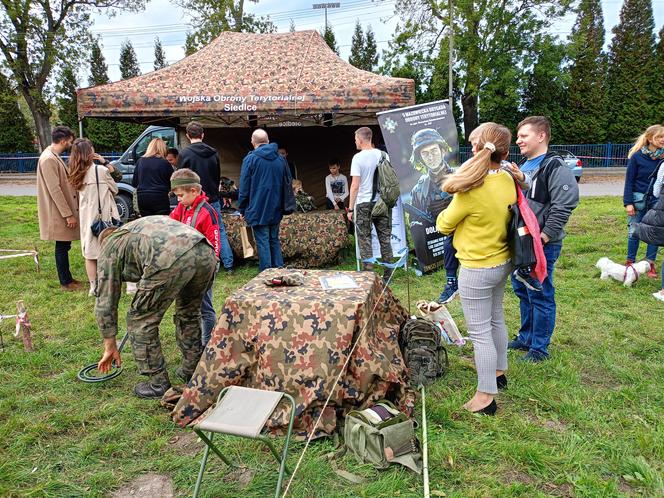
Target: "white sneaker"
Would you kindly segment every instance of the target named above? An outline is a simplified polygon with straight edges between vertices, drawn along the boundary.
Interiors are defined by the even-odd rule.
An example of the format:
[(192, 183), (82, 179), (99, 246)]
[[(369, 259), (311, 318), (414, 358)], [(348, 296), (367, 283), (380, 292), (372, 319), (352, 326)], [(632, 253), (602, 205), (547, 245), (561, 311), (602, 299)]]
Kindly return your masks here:
[(664, 292), (659, 291), (652, 294), (654, 298), (658, 300), (659, 301), (664, 302)]
[(89, 297), (95, 297), (96, 295), (96, 283), (95, 281), (91, 281), (90, 284), (90, 286), (88, 294)]
[(126, 285), (126, 294), (128, 295), (132, 295), (136, 294), (137, 290), (137, 283), (131, 282), (127, 282)]

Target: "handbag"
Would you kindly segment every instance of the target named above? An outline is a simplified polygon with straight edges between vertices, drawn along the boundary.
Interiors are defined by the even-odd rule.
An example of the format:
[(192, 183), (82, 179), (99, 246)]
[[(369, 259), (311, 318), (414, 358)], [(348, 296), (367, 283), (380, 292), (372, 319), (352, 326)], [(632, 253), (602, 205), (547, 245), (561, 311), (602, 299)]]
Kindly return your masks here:
[(541, 282), (547, 277), (547, 265), (538, 222), (536, 217), (529, 205), (516, 179), (514, 179), (517, 196), (517, 202), (509, 207), (513, 215), (508, 225), (508, 241), (512, 259), (512, 263), (515, 267), (534, 266), (533, 275)]
[(243, 225), (239, 227), (240, 235), (242, 250), (242, 258), (250, 258), (254, 256), (255, 252), (252, 244), (250, 238), (253, 239), (253, 236), (250, 237), (249, 230), (250, 229), (246, 226)]
[(114, 227), (118, 227), (122, 225), (121, 221), (112, 217), (111, 217), (110, 221), (104, 221), (102, 214), (100, 194), (99, 186), (98, 171), (97, 165), (93, 163), (95, 170), (96, 183), (98, 196), (98, 213), (96, 218), (93, 222), (90, 227), (93, 236), (98, 237), (101, 233), (101, 232), (107, 228)]

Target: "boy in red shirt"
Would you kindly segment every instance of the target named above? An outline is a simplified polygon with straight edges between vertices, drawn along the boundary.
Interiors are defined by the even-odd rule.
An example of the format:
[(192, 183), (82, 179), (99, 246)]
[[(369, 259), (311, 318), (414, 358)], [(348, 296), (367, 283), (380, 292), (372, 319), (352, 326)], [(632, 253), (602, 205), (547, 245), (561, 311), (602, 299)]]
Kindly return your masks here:
[[(170, 214), (171, 218), (191, 226), (206, 236), (208, 240), (214, 249), (217, 260), (219, 260), (220, 250), (220, 241), (219, 222), (216, 210), (207, 202), (207, 198), (201, 187), (200, 178), (196, 173), (189, 169), (184, 168), (175, 171), (171, 177), (171, 189), (178, 199), (178, 205)], [(205, 347), (211, 336), (211, 332), (216, 324), (216, 316), (212, 301), (214, 280), (203, 297), (201, 311), (203, 324), (202, 337), (202, 342)]]

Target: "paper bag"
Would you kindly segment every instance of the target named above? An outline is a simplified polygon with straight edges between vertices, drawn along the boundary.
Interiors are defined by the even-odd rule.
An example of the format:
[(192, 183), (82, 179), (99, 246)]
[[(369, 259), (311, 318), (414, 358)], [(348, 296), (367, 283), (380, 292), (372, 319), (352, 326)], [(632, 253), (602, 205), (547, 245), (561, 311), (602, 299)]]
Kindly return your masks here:
[(254, 256), (255, 252), (252, 244), (253, 238), (253, 234), (249, 232), (249, 227), (245, 226), (240, 226), (240, 235), (242, 247), (242, 258), (250, 258)]

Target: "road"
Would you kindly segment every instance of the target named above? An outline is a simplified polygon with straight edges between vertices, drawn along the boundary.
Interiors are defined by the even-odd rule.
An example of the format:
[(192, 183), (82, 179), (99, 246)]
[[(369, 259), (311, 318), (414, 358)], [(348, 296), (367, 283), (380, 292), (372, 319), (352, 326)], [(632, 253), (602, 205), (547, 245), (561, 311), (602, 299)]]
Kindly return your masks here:
[[(623, 182), (620, 178), (618, 181), (606, 181), (606, 179), (596, 179), (604, 181), (598, 181), (594, 178), (589, 178), (579, 185), (580, 193), (581, 197), (606, 196), (621, 196), (623, 191)], [(36, 196), (36, 185), (28, 183), (4, 183), (0, 181), (0, 196)]]

